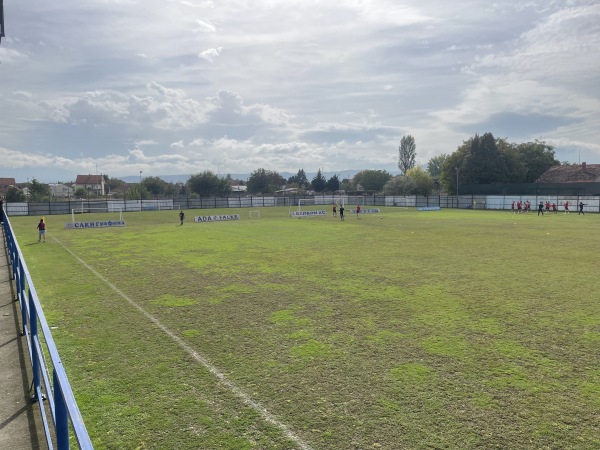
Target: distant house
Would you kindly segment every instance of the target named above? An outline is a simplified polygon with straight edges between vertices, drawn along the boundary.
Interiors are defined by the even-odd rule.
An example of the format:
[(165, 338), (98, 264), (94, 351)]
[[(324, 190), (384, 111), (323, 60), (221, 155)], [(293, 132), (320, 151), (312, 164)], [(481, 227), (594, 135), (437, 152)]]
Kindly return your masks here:
[(600, 164), (587, 164), (584, 162), (580, 165), (563, 165), (553, 166), (540, 177), (537, 181), (539, 183), (600, 183)]
[(236, 180), (238, 179), (234, 180), (230, 180), (229, 183), (231, 192), (234, 193), (246, 192), (247, 188), (242, 180)]
[(0, 178), (0, 194), (1, 192), (3, 196), (7, 191), (9, 187), (16, 187), (16, 182), (14, 178)]
[(104, 196), (105, 192), (104, 175), (77, 175), (74, 187), (75, 192), (79, 188), (83, 188), (92, 194)]
[(58, 183), (52, 183), (48, 185), (49, 187), (49, 191), (51, 196), (58, 197), (63, 197), (67, 198), (72, 196), (74, 193), (73, 187), (64, 184)]

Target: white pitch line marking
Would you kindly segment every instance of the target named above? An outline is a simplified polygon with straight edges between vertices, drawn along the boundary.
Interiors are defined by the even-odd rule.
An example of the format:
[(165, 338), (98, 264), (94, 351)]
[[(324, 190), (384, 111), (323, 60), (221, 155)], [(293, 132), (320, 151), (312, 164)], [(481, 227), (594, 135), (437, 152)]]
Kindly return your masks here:
[(212, 374), (225, 386), (239, 398), (245, 404), (249, 406), (262, 416), (264, 420), (280, 429), (287, 438), (296, 444), (303, 450), (312, 450), (312, 448), (286, 425), (278, 419), (263, 406), (227, 377), (204, 356), (197, 352), (177, 335), (164, 325), (155, 317), (140, 306), (136, 302), (114, 285), (101, 274), (94, 269), (57, 239), (52, 237), (57, 242), (69, 253), (98, 278), (105, 283), (114, 291), (140, 312)]

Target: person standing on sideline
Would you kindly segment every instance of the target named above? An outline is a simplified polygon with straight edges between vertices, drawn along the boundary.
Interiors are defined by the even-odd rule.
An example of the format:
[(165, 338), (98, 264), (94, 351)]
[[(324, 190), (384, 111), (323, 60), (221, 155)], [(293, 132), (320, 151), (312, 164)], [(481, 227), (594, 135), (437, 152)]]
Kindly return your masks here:
[(564, 206), (565, 213), (570, 213), (569, 210), (569, 206), (568, 201), (565, 201)]
[(578, 215), (580, 214), (584, 214), (584, 212), (583, 208), (585, 204), (582, 202), (580, 202), (579, 205), (579, 210)]
[(339, 212), (340, 220), (343, 221), (344, 221), (344, 206), (342, 203), (339, 208)]
[(543, 216), (544, 212), (544, 205), (542, 201), (539, 202), (538, 211), (538, 217), (540, 214), (540, 212)]
[(511, 212), (514, 213), (515, 213), (515, 201), (512, 201), (511, 208)]
[(357, 219), (359, 218), (360, 210), (361, 209), (360, 204), (357, 204), (356, 209), (356, 215)]
[(180, 225), (183, 225), (184, 221), (185, 215), (183, 211), (180, 211), (179, 216), (180, 221)]
[(38, 232), (38, 242), (46, 242), (46, 225), (43, 218), (42, 218), (38, 224), (37, 226)]
[(333, 203), (332, 212), (333, 212), (333, 216), (337, 216), (337, 204), (335, 203)]

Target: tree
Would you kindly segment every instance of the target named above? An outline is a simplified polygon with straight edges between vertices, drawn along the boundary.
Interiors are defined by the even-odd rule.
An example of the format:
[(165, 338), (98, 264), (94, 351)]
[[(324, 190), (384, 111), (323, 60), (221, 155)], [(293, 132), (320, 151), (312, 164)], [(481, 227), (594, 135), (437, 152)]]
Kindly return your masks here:
[(139, 200), (148, 199), (150, 196), (150, 194), (142, 183), (137, 183), (130, 186), (129, 190), (126, 192), (125, 197), (126, 199), (135, 200)]
[(461, 169), (461, 175), (463, 183), (482, 184), (501, 183), (507, 181), (509, 177), (506, 168), (506, 162), (502, 154), (499, 150), (496, 140), (492, 134), (488, 132), (483, 134), (482, 136), (476, 135), (467, 142), (467, 153)]
[(309, 186), (310, 184), (308, 181), (307, 177), (304, 170), (300, 168), (297, 174), (290, 177), (287, 181), (288, 184), (296, 184), (300, 188), (304, 188)]
[(392, 178), (391, 174), (384, 170), (364, 170), (357, 173), (353, 178), (354, 185), (359, 184), (363, 187), (365, 191), (375, 192), (379, 192), (383, 190), (384, 185)]
[(207, 197), (218, 196), (223, 197), (228, 195), (231, 190), (228, 180), (219, 177), (210, 171), (205, 171), (201, 173), (193, 175), (188, 179), (187, 184), (190, 191), (197, 194), (202, 197)]
[(22, 190), (19, 189), (13, 186), (11, 186), (7, 189), (6, 194), (6, 199), (5, 197), (6, 202), (15, 202), (13, 203), (21, 202), (25, 202), (26, 200), (25, 195)]
[(416, 188), (415, 187), (414, 181), (412, 178), (401, 175), (392, 178), (386, 183), (383, 189), (385, 195), (389, 195), (393, 196), (398, 195), (412, 195)]
[(331, 177), (327, 182), (326, 189), (329, 192), (335, 192), (340, 190), (340, 182), (339, 178), (336, 174)]
[(544, 173), (553, 166), (561, 164), (555, 157), (554, 148), (542, 141), (537, 140), (533, 142), (528, 142), (517, 145), (517, 150), (526, 166), (525, 183), (533, 183)]
[(125, 187), (127, 183), (120, 179), (114, 178), (110, 178), (106, 175), (104, 175), (105, 183), (105, 187), (107, 187), (109, 193), (120, 188), (124, 188)]
[(442, 168), (440, 180), (445, 191), (452, 195), (456, 195), (457, 191), (457, 183), (459, 183), (460, 172), (468, 151), (467, 145), (464, 144), (447, 157)]
[(525, 163), (515, 144), (514, 143), (510, 143), (505, 139), (497, 139), (496, 144), (504, 159), (506, 166), (506, 174), (503, 178), (506, 183), (523, 183), (526, 177), (527, 168)]
[(435, 156), (430, 159), (427, 164), (427, 171), (434, 179), (438, 179), (441, 175), (442, 169), (445, 162), (448, 157), (448, 154), (440, 154), (442, 155)]
[(313, 179), (311, 183), (312, 187), (315, 192), (323, 192), (326, 190), (327, 182), (320, 169), (319, 169), (316, 176)]
[(415, 166), (416, 148), (415, 140), (411, 135), (407, 135), (402, 137), (400, 142), (399, 151), (399, 161), (398, 166), (402, 175), (406, 174), (409, 169)]
[(149, 176), (143, 179), (142, 184), (151, 195), (156, 196), (163, 195), (167, 189), (168, 183), (160, 178), (158, 177)]
[(279, 173), (261, 168), (253, 171), (247, 182), (247, 191), (249, 194), (268, 193), (272, 193), (280, 187), (285, 181)]
[(426, 196), (432, 194), (434, 187), (434, 181), (432, 177), (420, 167), (418, 166), (408, 170), (406, 174), (394, 177), (386, 183), (383, 190), (386, 195), (421, 195)]
[(352, 180), (345, 178), (340, 182), (340, 190), (346, 191), (350, 191), (354, 190), (354, 186), (352, 182)]
[(405, 176), (413, 181), (414, 185), (414, 190), (413, 194), (426, 196), (432, 194), (434, 187), (434, 181), (432, 177), (420, 167), (417, 166), (408, 170)]
[(29, 192), (31, 201), (41, 201), (47, 199), (50, 195), (50, 190), (48, 184), (43, 184), (39, 182), (34, 178), (33, 179), (29, 186)]
[(79, 187), (75, 190), (74, 195), (74, 197), (78, 199), (80, 199), (87, 198), (89, 193), (88, 190), (83, 187)]

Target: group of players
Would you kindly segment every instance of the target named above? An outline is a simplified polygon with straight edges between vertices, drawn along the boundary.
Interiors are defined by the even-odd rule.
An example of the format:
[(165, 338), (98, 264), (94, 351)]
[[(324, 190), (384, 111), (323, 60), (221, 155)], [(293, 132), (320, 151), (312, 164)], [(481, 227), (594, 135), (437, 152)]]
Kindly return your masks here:
[[(339, 216), (341, 221), (343, 221), (345, 216), (344, 217), (344, 213), (345, 207), (344, 209), (344, 204), (340, 204), (338, 208), (337, 203), (333, 203), (332, 208), (332, 212), (333, 216), (337, 216), (338, 209), (339, 211)], [(355, 209), (357, 219), (358, 219), (361, 211), (361, 205), (357, 203), (356, 207), (356, 211)]]
[[(517, 202), (513, 201), (511, 205), (511, 212), (519, 214), (520, 213), (527, 213), (531, 212), (531, 205), (528, 199), (524, 202), (518, 201)], [(544, 207), (546, 213), (550, 213), (551, 211), (556, 214), (558, 211), (556, 203), (550, 204), (550, 200), (545, 202), (540, 201), (538, 207), (538, 217), (540, 214), (544, 215)], [(564, 209), (564, 213), (569, 213), (569, 202), (565, 201), (563, 205)], [(584, 214), (583, 208), (585, 205), (582, 201), (579, 204), (579, 210), (578, 214)]]

